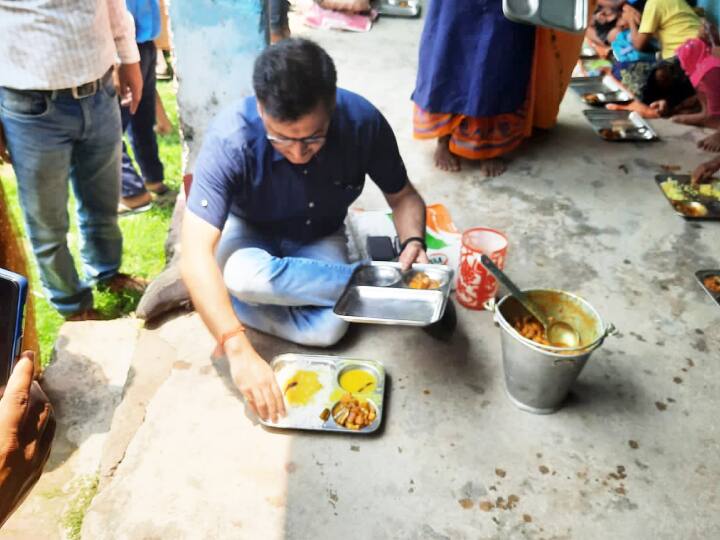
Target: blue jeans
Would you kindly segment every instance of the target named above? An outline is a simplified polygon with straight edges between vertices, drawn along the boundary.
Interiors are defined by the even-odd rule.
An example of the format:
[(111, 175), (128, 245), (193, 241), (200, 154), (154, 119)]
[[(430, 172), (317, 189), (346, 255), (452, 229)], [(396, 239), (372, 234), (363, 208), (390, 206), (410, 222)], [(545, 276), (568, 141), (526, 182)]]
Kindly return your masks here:
[(129, 107), (121, 107), (121, 114), (123, 131), (127, 130), (128, 138), (133, 149), (135, 159), (140, 169), (142, 176), (138, 174), (123, 141), (122, 168), (122, 196), (126, 198), (142, 194), (146, 191), (144, 182), (162, 182), (164, 178), (164, 171), (162, 163), (159, 158), (157, 139), (154, 129), (156, 118), (156, 48), (154, 42), (137, 43), (140, 54), (140, 66), (143, 79), (143, 88), (141, 100), (134, 115), (130, 114)]
[(342, 338), (349, 325), (334, 314), (332, 308), (342, 292), (357, 264), (349, 264), (344, 228), (329, 236), (309, 244), (304, 244), (285, 239), (278, 239), (259, 231), (243, 220), (231, 214), (225, 226), (217, 251), (217, 258), (237, 316), (245, 324), (258, 330), (304, 345), (326, 347), (334, 344)]
[(107, 80), (94, 95), (77, 100), (67, 93), (13, 90), (0, 87), (0, 121), (3, 125), (17, 181), (25, 222), (47, 297), (59, 312), (66, 315), (92, 307), (93, 301), (90, 284), (80, 280), (67, 243), (68, 222), (68, 178), (72, 185), (77, 203), (78, 223), (81, 236), (80, 250), (86, 276), (92, 282), (104, 280), (116, 274), (120, 266), (122, 250), (122, 236), (117, 220), (117, 206), (119, 197), (121, 152), (121, 124), (116, 92), (111, 80)]

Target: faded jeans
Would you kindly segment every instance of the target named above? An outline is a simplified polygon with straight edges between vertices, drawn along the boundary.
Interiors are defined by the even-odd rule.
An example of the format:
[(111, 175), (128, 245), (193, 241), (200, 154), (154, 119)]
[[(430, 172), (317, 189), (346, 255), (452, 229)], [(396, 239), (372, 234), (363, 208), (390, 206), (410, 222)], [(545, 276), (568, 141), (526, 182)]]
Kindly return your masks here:
[[(47, 296), (54, 307), (62, 314), (67, 315), (92, 307), (93, 301), (90, 283), (110, 278), (117, 273), (121, 262), (122, 238), (117, 219), (117, 209), (120, 185), (121, 149), (121, 123), (117, 97), (112, 81), (108, 79), (93, 96), (77, 99), (65, 94), (55, 95), (49, 92), (22, 91), (0, 88), (0, 115), (18, 184), (19, 195), (27, 229), (40, 272), (40, 277)], [(69, 226), (68, 209), (68, 183), (72, 185), (77, 203), (78, 225), (81, 236), (80, 251), (87, 282), (80, 280), (67, 243)]]
[(217, 251), (217, 258), (236, 314), (242, 323), (261, 331), (303, 345), (323, 347), (331, 346), (341, 339), (349, 325), (333, 313), (333, 307), (357, 265), (349, 264), (344, 227), (331, 235), (309, 244), (274, 237), (259, 231), (240, 218), (231, 214), (225, 226)]

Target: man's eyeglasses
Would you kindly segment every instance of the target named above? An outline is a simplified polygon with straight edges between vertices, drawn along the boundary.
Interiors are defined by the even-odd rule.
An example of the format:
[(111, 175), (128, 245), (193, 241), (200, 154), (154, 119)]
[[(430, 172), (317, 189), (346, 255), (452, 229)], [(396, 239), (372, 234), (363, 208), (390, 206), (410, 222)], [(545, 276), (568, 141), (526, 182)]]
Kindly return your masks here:
[(267, 134), (266, 137), (269, 142), (278, 147), (288, 147), (295, 143), (299, 143), (303, 146), (311, 146), (321, 144), (325, 142), (328, 136), (315, 136), (300, 138), (278, 137)]

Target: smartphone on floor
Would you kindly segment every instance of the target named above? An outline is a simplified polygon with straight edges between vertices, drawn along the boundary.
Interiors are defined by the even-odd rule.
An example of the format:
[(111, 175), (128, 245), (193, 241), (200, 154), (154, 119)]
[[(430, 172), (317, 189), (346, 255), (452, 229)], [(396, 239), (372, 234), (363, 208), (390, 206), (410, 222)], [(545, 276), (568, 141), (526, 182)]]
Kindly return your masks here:
[(20, 353), (23, 333), (23, 318), (28, 286), (26, 278), (18, 274), (0, 268), (0, 386), (4, 386), (7, 382), (17, 357)]

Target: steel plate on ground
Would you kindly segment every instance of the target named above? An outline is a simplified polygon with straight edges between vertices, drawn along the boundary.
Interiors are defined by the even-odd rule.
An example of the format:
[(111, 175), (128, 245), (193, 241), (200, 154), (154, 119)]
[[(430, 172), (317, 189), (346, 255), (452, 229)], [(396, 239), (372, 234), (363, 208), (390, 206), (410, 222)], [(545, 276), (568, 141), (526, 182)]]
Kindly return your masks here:
[(582, 96), (589, 93), (596, 94), (608, 94), (623, 91), (623, 89), (613, 77), (600, 75), (599, 76), (583, 77), (572, 77), (570, 84), (570, 88), (575, 91), (578, 95)]
[(625, 111), (615, 111), (603, 109), (587, 109), (582, 112), (590, 123), (594, 131), (602, 138), (608, 141), (615, 142), (649, 142), (658, 140), (659, 138), (656, 132), (648, 122), (635, 112)]
[(588, 0), (503, 0), (503, 13), (509, 19), (517, 22), (553, 28), (570, 32), (582, 32), (587, 27), (588, 13)]
[(711, 298), (720, 306), (720, 288), (716, 291), (712, 290), (705, 281), (709, 278), (715, 278), (716, 287), (720, 285), (720, 268), (715, 270), (700, 270), (695, 273), (696, 278), (700, 285)]
[[(378, 361), (329, 356), (294, 354), (283, 354), (273, 359), (270, 364), (275, 374), (286, 401), (287, 415), (276, 423), (260, 419), (260, 423), (270, 428), (337, 432), (355, 434), (367, 434), (375, 432), (380, 426), (383, 418), (385, 383), (386, 376), (384, 366)], [(368, 426), (358, 429), (351, 429), (337, 423), (331, 413), (343, 395), (351, 393), (339, 385), (342, 373), (356, 369), (370, 374), (375, 381), (375, 388), (364, 392), (356, 392), (351, 394), (368, 402), (377, 416)], [(314, 393), (306, 404), (296, 405), (289, 404), (287, 397), (288, 383), (301, 371), (315, 373), (321, 387)], [(326, 410), (330, 413), (324, 420), (321, 415)]]
[(676, 213), (684, 218), (692, 220), (720, 220), (720, 180), (716, 179), (709, 183), (701, 184), (697, 187), (691, 187), (691, 175), (662, 174), (655, 177), (657, 185)]
[[(440, 320), (445, 310), (451, 287), (453, 272), (448, 266), (415, 264), (399, 281), (383, 287), (392, 279), (383, 280), (388, 270), (400, 271), (399, 263), (374, 262), (369, 266), (361, 266), (356, 270), (334, 308), (334, 313), (339, 317), (350, 322), (415, 326), (426, 326)], [(428, 278), (436, 281), (437, 289), (412, 289), (408, 284), (409, 279), (418, 272), (424, 273)], [(368, 276), (378, 275), (378, 283), (368, 282)]]
[(382, 0), (376, 4), (376, 9), (380, 15), (399, 17), (405, 17), (412, 18), (420, 16), (421, 9), (419, 1), (415, 0)]

